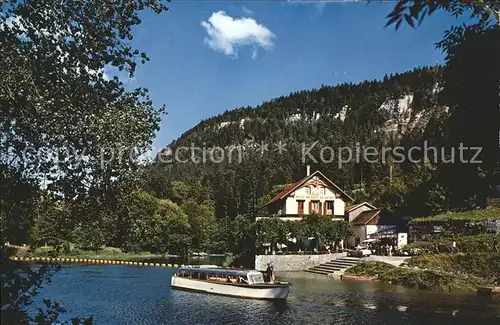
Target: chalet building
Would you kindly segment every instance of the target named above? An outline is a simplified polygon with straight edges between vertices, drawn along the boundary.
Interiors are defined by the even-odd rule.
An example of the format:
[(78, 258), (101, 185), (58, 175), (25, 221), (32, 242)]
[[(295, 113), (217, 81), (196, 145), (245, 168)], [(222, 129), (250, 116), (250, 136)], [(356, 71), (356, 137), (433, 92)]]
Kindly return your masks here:
[(270, 201), (265, 206), (272, 215), (278, 216), (286, 220), (297, 220), (301, 219), (303, 215), (307, 215), (313, 213), (325, 215), (330, 215), (335, 218), (344, 219), (345, 202), (353, 202), (352, 198), (324, 175), (319, 170), (311, 174), (309, 165), (307, 167), (307, 176), (287, 187)]
[[(305, 215), (313, 213), (322, 215), (331, 216), (333, 220), (344, 220), (349, 222), (353, 225), (354, 233), (354, 237), (348, 239), (347, 243), (349, 247), (357, 245), (374, 233), (378, 231), (379, 218), (380, 210), (374, 206), (366, 202), (358, 204), (353, 203), (353, 198), (351, 197), (332, 181), (319, 171), (310, 173), (310, 166), (307, 166), (307, 173), (306, 177), (288, 186), (265, 205), (270, 214), (284, 220), (300, 220)], [(266, 218), (264, 217), (258, 217), (257, 219)]]
[(356, 246), (362, 242), (365, 239), (378, 232), (380, 227), (379, 225), (380, 219), (380, 209), (378, 209), (374, 206), (364, 201), (363, 203), (346, 206), (345, 211), (345, 220), (352, 224), (354, 231), (354, 237), (349, 238), (347, 242), (348, 246)]

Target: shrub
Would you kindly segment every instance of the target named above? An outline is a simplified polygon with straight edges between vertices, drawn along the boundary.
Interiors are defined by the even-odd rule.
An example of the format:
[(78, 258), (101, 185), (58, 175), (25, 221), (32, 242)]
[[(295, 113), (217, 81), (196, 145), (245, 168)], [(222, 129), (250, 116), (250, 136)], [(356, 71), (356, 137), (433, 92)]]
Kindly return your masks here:
[[(410, 259), (409, 265), (428, 269), (424, 270), (405, 267), (397, 267), (387, 263), (373, 261), (363, 262), (346, 270), (345, 274), (363, 276), (377, 276), (379, 280), (393, 284), (397, 284), (417, 289), (421, 289), (437, 291), (475, 291), (478, 285), (492, 284), (493, 275), (497, 274), (500, 266), (500, 254), (468, 255), (464, 254), (444, 255), (431, 255), (414, 257)], [(484, 277), (489, 279), (482, 279), (477, 277)]]
[(478, 284), (480, 284), (480, 281), (476, 279), (470, 279), (450, 273), (435, 271), (437, 270), (414, 270), (407, 268), (396, 268), (383, 274), (379, 278), (380, 280), (394, 284), (397, 284), (418, 289), (437, 291), (475, 291)]
[(367, 261), (358, 264), (346, 270), (345, 274), (349, 275), (366, 276), (377, 276), (381, 274), (385, 273), (390, 270), (397, 268), (397, 267), (392, 265), (388, 263), (375, 261)]
[(420, 218), (416, 218), (411, 221), (413, 223), (443, 221), (451, 220), (474, 221), (500, 220), (500, 208), (496, 207), (487, 207), (486, 209), (474, 210), (459, 212), (449, 212), (433, 216), (426, 217)]
[[(435, 245), (451, 246), (453, 241), (455, 241), (460, 252), (469, 253), (476, 253), (474, 252), (483, 253), (488, 252), (492, 249), (493, 241), (496, 238), (500, 245), (500, 235), (492, 234), (478, 234), (480, 235), (464, 236), (460, 236), (435, 238), (427, 241), (420, 241), (414, 242), (404, 246), (403, 250), (407, 251), (414, 248), (418, 248), (432, 251)], [(441, 250), (441, 252), (447, 252), (442, 250)]]
[(473, 235), (496, 232), (500, 224), (500, 208), (491, 207), (481, 210), (477, 210), (462, 212), (451, 212), (434, 216), (422, 218), (417, 218), (410, 221), (409, 226), (409, 238), (412, 240), (420, 240), (426, 238), (449, 236), (456, 234)]
[(99, 252), (100, 254), (107, 255), (123, 255), (123, 251), (119, 248), (111, 247), (104, 246), (106, 247), (102, 247), (102, 248)]
[(487, 279), (493, 279), (500, 275), (500, 253), (477, 253), (475, 254), (440, 254), (416, 256), (409, 260), (408, 265), (423, 268), (434, 269), (461, 275), (480, 277)]

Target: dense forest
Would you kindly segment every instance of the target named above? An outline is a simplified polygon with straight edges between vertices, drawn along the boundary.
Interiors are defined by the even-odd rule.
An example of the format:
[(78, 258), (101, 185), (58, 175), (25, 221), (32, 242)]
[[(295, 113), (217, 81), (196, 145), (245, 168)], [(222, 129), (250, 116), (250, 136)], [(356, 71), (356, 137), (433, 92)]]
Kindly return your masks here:
[[(484, 205), (487, 194), (486, 186), (479, 193), (472, 183), (470, 193), (453, 193), (452, 185), (438, 179), (444, 162), (452, 153), (448, 129), (453, 111), (442, 98), (443, 66), (418, 68), (404, 73), (384, 76), (383, 80), (366, 81), (356, 84), (344, 84), (297, 92), (268, 101), (257, 107), (239, 108), (201, 122), (168, 146), (168, 156), (158, 155), (155, 166), (158, 173), (164, 175), (166, 182), (181, 180), (201, 187), (206, 190), (207, 198), (215, 202), (216, 216), (233, 218), (241, 214), (255, 215), (267, 213), (259, 208), (284, 185), (304, 177), (307, 164), (322, 171), (341, 187), (351, 192), (358, 199), (372, 202), (384, 211), (384, 219), (388, 222), (429, 215), (452, 209), (468, 209)], [(359, 146), (372, 146), (379, 149), (386, 147), (437, 147), (438, 157), (428, 154), (429, 161), (425, 161), (423, 152), (414, 152), (412, 156), (413, 162), (408, 160), (395, 163), (390, 154), (385, 160), (374, 163), (354, 159), (339, 166), (338, 160), (323, 162), (319, 159), (322, 147), (340, 148), (345, 147), (355, 148), (357, 142)], [(219, 147), (226, 148), (226, 159), (219, 163), (208, 160), (202, 164), (189, 159), (190, 151), (181, 152), (178, 148), (192, 146)], [(235, 159), (230, 160), (228, 153), (232, 145), (243, 149), (241, 162)], [(304, 148), (310, 148), (314, 142), (318, 142), (311, 151), (312, 159), (304, 159)], [(280, 153), (273, 144), (286, 143), (286, 149)], [(181, 158), (168, 160), (176, 150)], [(463, 200), (463, 195), (471, 195), (467, 200)], [(268, 148), (263, 151), (263, 144), (268, 144)], [(414, 160), (423, 160), (416, 164)]]

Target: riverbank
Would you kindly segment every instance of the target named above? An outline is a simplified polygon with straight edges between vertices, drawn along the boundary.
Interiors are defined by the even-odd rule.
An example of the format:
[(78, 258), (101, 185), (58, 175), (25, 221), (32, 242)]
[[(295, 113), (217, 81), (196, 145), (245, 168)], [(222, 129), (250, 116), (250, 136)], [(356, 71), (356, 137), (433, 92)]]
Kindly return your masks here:
[(160, 254), (155, 254), (148, 252), (126, 253), (117, 248), (111, 247), (104, 247), (99, 250), (95, 251), (82, 250), (80, 249), (67, 250), (63, 252), (58, 251), (51, 247), (43, 247), (37, 248), (33, 251), (29, 251), (29, 247), (18, 247), (10, 246), (14, 251), (12, 256), (21, 258), (25, 257), (48, 258), (53, 258), (61, 256), (68, 259), (81, 259), (104, 260), (114, 260), (133, 261), (151, 259), (157, 259), (164, 258), (164, 256)]
[(376, 261), (365, 261), (345, 271), (345, 276), (365, 277), (372, 277), (383, 282), (402, 285), (411, 288), (435, 291), (462, 292), (471, 292), (476, 291), (478, 286), (493, 286), (500, 272), (500, 253), (477, 253), (475, 254), (437, 254), (418, 256), (413, 257), (408, 260), (407, 264), (399, 267), (384, 262)]
[(154, 262), (142, 262), (130, 260), (121, 260), (99, 259), (76, 258), (62, 257), (22, 257), (14, 256), (10, 258), (15, 261), (33, 262), (66, 263), (91, 264), (98, 264), (103, 265), (107, 264), (118, 265), (150, 266), (155, 267), (162, 267), (177, 268), (183, 266), (182, 264), (152, 263)]

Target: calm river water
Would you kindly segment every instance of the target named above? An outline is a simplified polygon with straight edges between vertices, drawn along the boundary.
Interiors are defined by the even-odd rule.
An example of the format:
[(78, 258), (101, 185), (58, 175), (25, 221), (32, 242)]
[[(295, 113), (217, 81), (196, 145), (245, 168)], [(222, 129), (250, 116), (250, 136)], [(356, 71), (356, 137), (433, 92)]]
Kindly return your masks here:
[(67, 311), (62, 316), (62, 320), (77, 316), (94, 316), (94, 323), (107, 325), (138, 324), (150, 325), (173, 324), (233, 324), (237, 325), (324, 324), (382, 325), (403, 324), (496, 324), (500, 324), (500, 303), (477, 298), (473, 295), (450, 295), (416, 291), (379, 283), (358, 283), (342, 281), (303, 272), (293, 273), (278, 273), (278, 279), (292, 281), (293, 285), (288, 301), (283, 303), (241, 299), (171, 290), (170, 279), (176, 269), (156, 267), (141, 267), (122, 265), (84, 265), (71, 264), (63, 266), (62, 270), (54, 274), (52, 283), (44, 285), (31, 308), (41, 307), (42, 298), (49, 298), (60, 303)]

